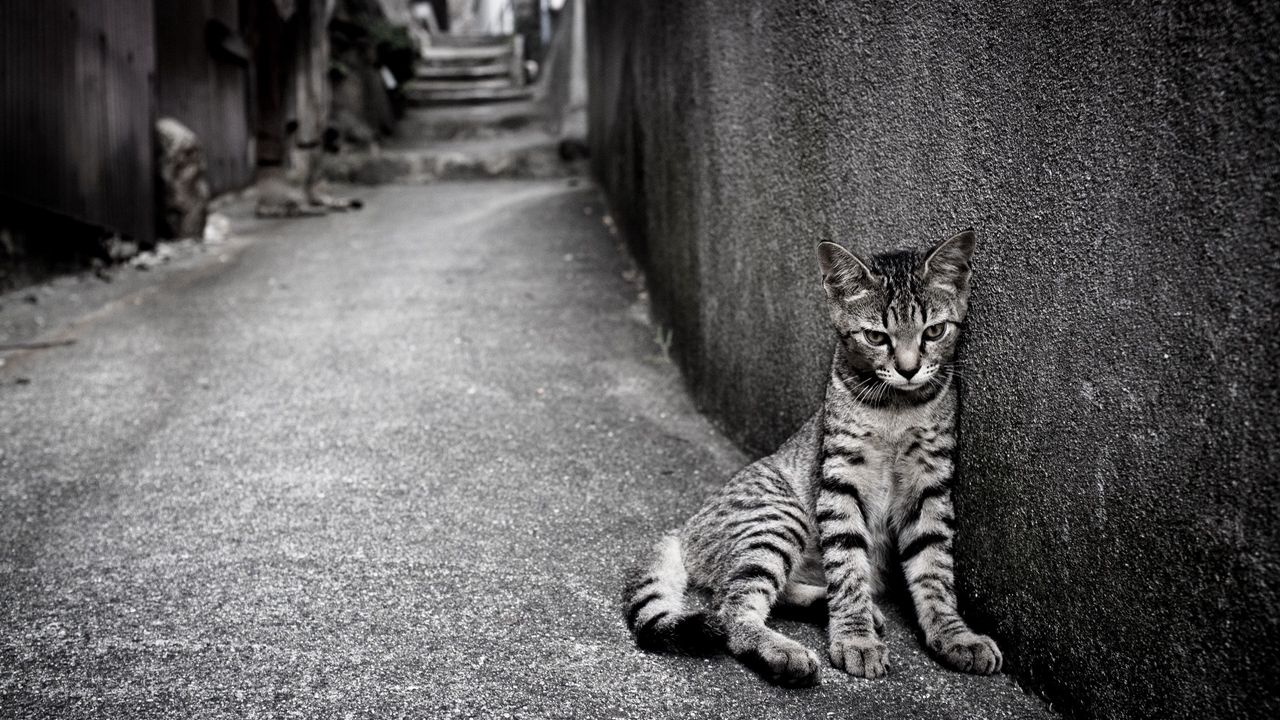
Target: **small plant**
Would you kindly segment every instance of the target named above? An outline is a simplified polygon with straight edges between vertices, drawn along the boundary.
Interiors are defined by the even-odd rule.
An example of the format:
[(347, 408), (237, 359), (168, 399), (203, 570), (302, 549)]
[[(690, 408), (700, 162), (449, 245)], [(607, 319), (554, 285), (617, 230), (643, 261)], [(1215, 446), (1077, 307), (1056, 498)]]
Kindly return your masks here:
[(663, 326), (659, 326), (656, 332), (654, 340), (661, 350), (663, 358), (670, 362), (671, 359), (670, 351), (673, 341), (673, 330)]

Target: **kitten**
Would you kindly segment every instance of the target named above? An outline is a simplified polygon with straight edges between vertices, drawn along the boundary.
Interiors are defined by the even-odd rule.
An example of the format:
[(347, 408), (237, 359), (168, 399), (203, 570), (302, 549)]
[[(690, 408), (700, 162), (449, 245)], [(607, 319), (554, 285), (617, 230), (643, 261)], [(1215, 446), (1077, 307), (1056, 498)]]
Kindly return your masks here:
[[(829, 614), (828, 655), (833, 665), (859, 677), (878, 678), (887, 674), (887, 648), (880, 638), (883, 620), (873, 598), (883, 588), (883, 575), (895, 562), (903, 571), (926, 644), (945, 665), (981, 675), (1000, 671), (1003, 656), (991, 638), (973, 632), (957, 612), (951, 546), (955, 524), (950, 494), (956, 401), (953, 355), (967, 310), (974, 233), (967, 230), (921, 254), (904, 250), (863, 260), (834, 243), (820, 243), (818, 253), (831, 321), (839, 336), (823, 407), (775, 453), (742, 469), (679, 530), (666, 535), (656, 546), (652, 565), (628, 583), (624, 593), (627, 622), (641, 648), (698, 652), (725, 645), (732, 654), (771, 681), (786, 685), (812, 685), (818, 681), (819, 659), (814, 652), (765, 624), (776, 602), (806, 607), (826, 601)], [(684, 596), (690, 588), (711, 592), (711, 613), (689, 607)]]

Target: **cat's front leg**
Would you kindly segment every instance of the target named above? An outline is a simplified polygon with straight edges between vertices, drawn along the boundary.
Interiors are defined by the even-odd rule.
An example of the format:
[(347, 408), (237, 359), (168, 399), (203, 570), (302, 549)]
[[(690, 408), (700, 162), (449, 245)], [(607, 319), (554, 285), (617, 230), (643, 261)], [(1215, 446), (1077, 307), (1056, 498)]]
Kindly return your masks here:
[(869, 553), (870, 536), (866, 510), (862, 498), (876, 476), (868, 466), (866, 450), (851, 436), (830, 434), (824, 440), (821, 476), (816, 504), (816, 514), (828, 595), (829, 621), (829, 655), (833, 665), (853, 675), (870, 678), (883, 677), (887, 672), (888, 652), (875, 629), (878, 612), (874, 605), (870, 580), (872, 569)]
[(979, 674), (991, 674), (999, 671), (1003, 663), (1002, 653), (990, 637), (973, 632), (958, 613), (954, 582), (954, 563), (951, 550), (954, 533), (954, 515), (951, 500), (950, 483), (952, 472), (950, 437), (943, 436), (915, 444), (903, 457), (903, 475), (911, 492), (907, 494), (897, 535), (899, 557), (926, 643), (945, 664), (957, 670)]

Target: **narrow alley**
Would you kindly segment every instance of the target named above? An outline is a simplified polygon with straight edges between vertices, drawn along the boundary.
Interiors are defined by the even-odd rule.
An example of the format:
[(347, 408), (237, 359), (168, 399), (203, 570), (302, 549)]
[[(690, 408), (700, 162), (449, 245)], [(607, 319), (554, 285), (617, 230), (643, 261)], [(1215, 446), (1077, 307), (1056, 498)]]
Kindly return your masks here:
[(1280, 2), (1105, 3), (624, 0), (19, 0), (0, 4), (0, 720), (191, 718), (759, 720), (1271, 720), (1280, 714), (1280, 336)]
[[(584, 180), (389, 185), (366, 195), (366, 212), (294, 221), (236, 220), (246, 242), (151, 279), (128, 295), (63, 322), (77, 344), (11, 356), (0, 372), (0, 543), (11, 549), (0, 568), (0, 668), (0, 701), (7, 714), (137, 718), (190, 707), (190, 716), (419, 717), (797, 717), (796, 698), (804, 698), (806, 718), (857, 711), (864, 718), (1027, 718), (1044, 714), (1005, 675), (980, 679), (943, 670), (900, 624), (890, 634), (895, 673), (886, 681), (860, 681), (828, 667), (819, 690), (801, 693), (769, 686), (730, 658), (695, 659), (637, 651), (620, 617), (621, 572), (666, 528), (676, 525), (745, 458), (697, 414), (651, 328), (629, 261), (606, 226), (599, 191)], [(784, 627), (820, 649), (822, 628), (786, 621)]]

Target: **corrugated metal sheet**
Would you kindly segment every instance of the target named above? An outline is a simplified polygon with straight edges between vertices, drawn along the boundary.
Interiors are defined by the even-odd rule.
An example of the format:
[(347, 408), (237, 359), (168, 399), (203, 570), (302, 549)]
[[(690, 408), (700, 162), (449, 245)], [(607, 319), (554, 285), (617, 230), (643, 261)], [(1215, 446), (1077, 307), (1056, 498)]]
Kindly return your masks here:
[(194, 131), (205, 147), (210, 187), (216, 193), (236, 188), (250, 182), (253, 167), (250, 145), (248, 63), (240, 64), (209, 46), (207, 28), (211, 21), (238, 33), (241, 28), (239, 0), (191, 0), (176, 2), (160, 0), (156, 8), (158, 75), (158, 114), (175, 118)]
[(146, 241), (154, 237), (153, 83), (155, 66), (153, 0), (4, 0), (0, 5), (0, 194)]

